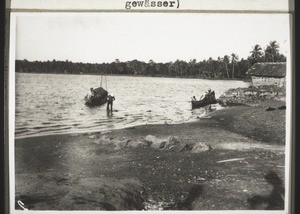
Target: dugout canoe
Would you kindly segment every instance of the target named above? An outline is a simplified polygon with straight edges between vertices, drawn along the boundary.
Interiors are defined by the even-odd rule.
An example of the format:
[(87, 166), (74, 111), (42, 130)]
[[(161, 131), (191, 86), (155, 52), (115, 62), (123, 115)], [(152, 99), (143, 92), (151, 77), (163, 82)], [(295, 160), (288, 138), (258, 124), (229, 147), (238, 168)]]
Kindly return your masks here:
[(215, 99), (213, 100), (206, 100), (202, 101), (204, 100), (195, 101), (191, 101), (192, 105), (192, 109), (204, 107), (208, 105), (215, 104), (217, 103), (217, 100)]

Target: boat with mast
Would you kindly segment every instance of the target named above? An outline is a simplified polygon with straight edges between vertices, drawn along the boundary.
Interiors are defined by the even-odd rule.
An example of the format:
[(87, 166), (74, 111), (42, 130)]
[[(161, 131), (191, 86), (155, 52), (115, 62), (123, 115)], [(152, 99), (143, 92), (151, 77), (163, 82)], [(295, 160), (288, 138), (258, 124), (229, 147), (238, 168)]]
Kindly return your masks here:
[(107, 89), (107, 79), (105, 75), (106, 90), (102, 87), (103, 77), (101, 74), (101, 78), (100, 87), (95, 88), (91, 88), (92, 94), (87, 94), (84, 99), (85, 99), (85, 104), (89, 106), (99, 106), (105, 104), (107, 101), (108, 92)]

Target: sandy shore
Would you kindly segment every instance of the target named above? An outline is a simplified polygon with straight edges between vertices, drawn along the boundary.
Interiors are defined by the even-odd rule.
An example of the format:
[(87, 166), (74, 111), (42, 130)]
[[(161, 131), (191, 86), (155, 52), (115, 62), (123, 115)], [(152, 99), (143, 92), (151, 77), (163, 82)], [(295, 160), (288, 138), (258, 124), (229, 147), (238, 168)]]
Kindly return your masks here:
[[(283, 209), (285, 157), (284, 133), (285, 127), (285, 110), (266, 111), (266, 106), (253, 107), (239, 106), (211, 112), (208, 118), (199, 119), (199, 122), (173, 125), (148, 125), (113, 131), (106, 133), (93, 133), (36, 137), (15, 140), (16, 200), (21, 200), (27, 208), (37, 210), (117, 210), (140, 209), (157, 210), (162, 209), (191, 210)], [(283, 103), (276, 103), (276, 108)], [(20, 208), (16, 203), (16, 210)]]

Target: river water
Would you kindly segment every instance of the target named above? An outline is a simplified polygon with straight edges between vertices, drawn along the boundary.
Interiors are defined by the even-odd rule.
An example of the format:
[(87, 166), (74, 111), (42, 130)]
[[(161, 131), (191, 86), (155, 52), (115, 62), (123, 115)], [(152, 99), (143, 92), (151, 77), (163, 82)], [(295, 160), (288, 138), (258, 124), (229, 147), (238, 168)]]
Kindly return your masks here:
[(106, 106), (94, 107), (89, 107), (84, 104), (84, 97), (88, 92), (90, 87), (97, 88), (100, 84), (101, 76), (88, 75), (39, 74), (16, 73), (15, 125), (15, 132), (16, 138), (44, 135), (101, 131), (116, 129), (145, 124), (181, 123), (196, 120), (197, 117), (203, 113), (204, 109), (191, 110), (191, 98), (194, 94), (197, 99), (206, 91), (210, 88), (215, 91), (217, 97), (230, 88), (244, 87), (248, 87), (248, 83), (241, 81), (208, 80), (198, 79), (166, 78), (144, 77), (114, 76), (107, 76), (103, 83), (104, 89), (107, 81), (107, 90), (116, 97), (113, 114), (107, 114)]

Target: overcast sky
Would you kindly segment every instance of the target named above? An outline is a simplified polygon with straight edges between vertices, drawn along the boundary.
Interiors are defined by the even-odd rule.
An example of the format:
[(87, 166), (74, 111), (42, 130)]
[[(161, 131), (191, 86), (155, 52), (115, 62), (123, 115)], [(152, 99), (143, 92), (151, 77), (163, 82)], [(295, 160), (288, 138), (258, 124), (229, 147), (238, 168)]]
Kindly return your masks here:
[(52, 13), (44, 14), (40, 13), (33, 15), (21, 15), (17, 17), (16, 44), (16, 59), (39, 60), (43, 61), (52, 60), (67, 60), (77, 62), (89, 62), (94, 63), (111, 62), (117, 59), (124, 61), (136, 59), (148, 62), (151, 58), (156, 62), (166, 62), (180, 59), (188, 61), (192, 59), (202, 60), (211, 57), (215, 59), (219, 56), (229, 55), (234, 52), (241, 58), (247, 58), (253, 46), (257, 43), (264, 48), (271, 40), (276, 40), (280, 46), (280, 52), (286, 55), (289, 43), (289, 16), (284, 14), (196, 14), (128, 13), (74, 14)]

